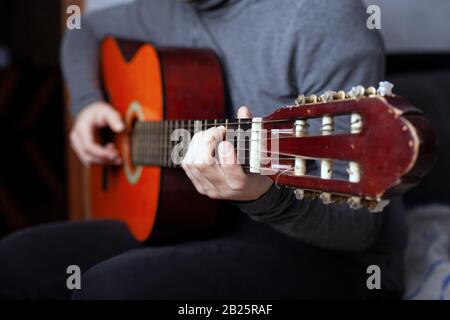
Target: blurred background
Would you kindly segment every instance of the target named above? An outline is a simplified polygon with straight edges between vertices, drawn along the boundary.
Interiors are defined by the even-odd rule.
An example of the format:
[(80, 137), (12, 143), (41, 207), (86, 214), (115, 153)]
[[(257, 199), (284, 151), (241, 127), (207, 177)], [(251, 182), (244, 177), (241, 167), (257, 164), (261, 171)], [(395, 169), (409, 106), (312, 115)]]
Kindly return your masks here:
[[(110, 0), (48, 0), (40, 1), (18, 0), (0, 0), (0, 133), (2, 145), (2, 155), (0, 159), (0, 237), (23, 227), (49, 221), (81, 218), (86, 212), (83, 194), (86, 185), (85, 174), (68, 147), (66, 139), (71, 122), (65, 107), (65, 96), (59, 68), (59, 47), (68, 4), (78, 4), (86, 12), (128, 1)], [(450, 0), (364, 0), (368, 4), (378, 4), (382, 10), (382, 29), (387, 51), (387, 78), (396, 84), (396, 92), (405, 96), (415, 105), (422, 109), (434, 124), (441, 140), (441, 153), (439, 162), (422, 184), (407, 194), (405, 198), (407, 206), (429, 203), (449, 203), (450, 159), (450, 62)]]

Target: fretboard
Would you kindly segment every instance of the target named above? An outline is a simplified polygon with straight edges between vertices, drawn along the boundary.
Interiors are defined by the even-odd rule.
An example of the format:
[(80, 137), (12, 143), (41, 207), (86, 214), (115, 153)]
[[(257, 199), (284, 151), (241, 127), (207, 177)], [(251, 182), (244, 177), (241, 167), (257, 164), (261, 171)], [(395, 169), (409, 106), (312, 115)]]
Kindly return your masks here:
[(227, 135), (223, 139), (230, 142), (234, 145), (238, 158), (244, 169), (248, 169), (250, 165), (250, 133), (252, 126), (252, 119), (247, 119), (237, 120), (237, 118), (232, 120), (180, 120), (155, 122), (147, 121), (143, 121), (137, 122), (131, 132), (131, 153), (133, 164), (140, 166), (155, 166), (169, 168), (179, 167), (187, 149), (180, 148), (184, 139), (192, 139), (195, 133), (215, 127), (224, 126), (227, 130)]

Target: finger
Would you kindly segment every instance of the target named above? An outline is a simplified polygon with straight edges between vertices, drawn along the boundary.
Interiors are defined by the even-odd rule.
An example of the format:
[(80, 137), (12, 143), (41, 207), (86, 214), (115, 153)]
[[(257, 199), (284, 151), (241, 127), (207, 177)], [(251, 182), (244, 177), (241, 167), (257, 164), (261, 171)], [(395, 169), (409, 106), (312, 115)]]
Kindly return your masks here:
[(219, 128), (213, 128), (196, 134), (193, 139), (190, 146), (190, 157), (188, 160), (190, 163), (190, 169), (189, 171), (191, 176), (197, 183), (202, 191), (200, 193), (213, 198), (218, 198), (218, 189), (215, 183), (211, 182), (211, 180), (215, 181), (219, 178), (220, 172), (215, 172), (221, 168), (217, 166), (214, 156), (215, 143), (216, 139), (221, 139), (221, 136), (225, 133), (225, 128), (217, 129)]
[(111, 130), (117, 133), (118, 133), (122, 132), (125, 128), (124, 124), (120, 115), (117, 111), (112, 108), (107, 107), (99, 115), (100, 119), (98, 124), (102, 126), (107, 125), (111, 128)]
[(71, 136), (71, 145), (73, 150), (82, 164), (86, 167), (90, 167), (91, 162), (93, 159), (88, 155), (87, 155), (82, 146), (81, 140), (77, 134), (73, 133)]
[(113, 143), (109, 143), (104, 147), (112, 152), (113, 152), (117, 153), (117, 157), (111, 162), (116, 165), (121, 165), (123, 163), (119, 152), (116, 147)]
[(85, 146), (83, 138), (81, 136), (80, 132), (76, 132), (76, 137), (78, 137), (80, 143), (80, 147), (81, 151), (90, 164), (101, 164), (106, 163), (109, 161), (108, 160), (90, 153), (87, 149), (87, 147)]
[(195, 154), (194, 149), (196, 144), (197, 144), (199, 136), (196, 133), (192, 139), (184, 158), (183, 159), (182, 163), (182, 167), (189, 178), (198, 192), (201, 194), (205, 194), (203, 187), (196, 177), (194, 163), (194, 156)]
[(218, 158), (218, 151), (216, 154), (217, 145), (223, 141), (223, 137), (225, 134), (225, 127), (221, 127), (217, 128), (212, 128), (203, 133), (197, 146), (198, 150), (195, 150), (195, 160), (194, 158), (195, 167), (202, 177), (210, 183), (206, 185), (211, 189), (213, 187), (219, 189), (226, 184), (224, 180), (223, 173)]
[(211, 178), (216, 175), (214, 167), (216, 164), (215, 159), (212, 154), (214, 150), (215, 138), (215, 134), (214, 130), (209, 130), (198, 133), (194, 136), (192, 148), (192, 155), (190, 159), (191, 163), (193, 164), (190, 171), (194, 178), (201, 186), (204, 191), (204, 194), (206, 194), (210, 191), (216, 189), (214, 185), (209, 181), (208, 176)]
[(201, 185), (193, 174), (191, 169), (185, 169), (185, 172), (188, 177), (194, 186), (198, 193), (199, 192), (201, 194), (205, 194), (205, 191)]
[(237, 158), (234, 149), (233, 145), (229, 142), (222, 142), (219, 146), (219, 156), (222, 170), (223, 170), (225, 180), (230, 189), (235, 190), (242, 190), (245, 186), (247, 179), (246, 175), (242, 168), (242, 166), (237, 163)]
[(226, 131), (225, 127), (221, 126), (216, 128), (212, 128), (204, 132), (199, 141), (196, 152), (196, 162), (203, 163), (212, 166), (218, 163), (218, 152), (216, 152), (219, 144), (223, 141)]
[(252, 118), (252, 115), (248, 107), (244, 106), (240, 108), (239, 109), (237, 114), (237, 118), (240, 119), (247, 119)]
[(118, 153), (116, 149), (106, 148), (101, 146), (94, 141), (94, 129), (86, 125), (82, 125), (77, 131), (77, 133), (80, 138), (82, 147), (86, 153), (92, 157), (97, 158), (102, 162), (110, 161), (111, 162), (115, 161), (118, 157)]

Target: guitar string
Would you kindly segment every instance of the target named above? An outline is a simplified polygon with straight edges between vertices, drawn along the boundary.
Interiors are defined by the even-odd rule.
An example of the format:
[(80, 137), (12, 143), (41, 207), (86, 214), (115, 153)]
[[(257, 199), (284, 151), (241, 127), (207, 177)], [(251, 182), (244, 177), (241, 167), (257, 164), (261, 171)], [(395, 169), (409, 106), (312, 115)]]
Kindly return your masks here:
[[(169, 120), (155, 121), (149, 120), (137, 121), (136, 124), (145, 124), (170, 123), (184, 122), (193, 123), (185, 125), (185, 127), (195, 127), (201, 125), (203, 126), (205, 123), (212, 127), (232, 125), (251, 125), (254, 123), (253, 120), (255, 118), (243, 118), (241, 119), (229, 119), (232, 121), (227, 121), (223, 119), (197, 120), (193, 119), (189, 120)], [(290, 122), (294, 120), (319, 120), (324, 116), (318, 115), (314, 117), (309, 116), (305, 117), (295, 117), (294, 119), (290, 118), (269, 120), (265, 120), (262, 118), (261, 122), (257, 122), (260, 124)], [(353, 113), (358, 111), (350, 111), (346, 113), (340, 113), (334, 116), (335, 117), (349, 116)]]
[[(170, 149), (173, 148), (172, 144), (178, 141), (171, 141), (166, 145), (166, 128), (174, 125), (176, 129), (182, 129), (194, 127), (196, 129), (208, 129), (209, 125), (212, 128), (221, 125), (215, 121), (214, 125), (198, 120), (201, 123), (192, 125), (184, 125), (184, 121), (182, 122), (182, 126), (177, 128), (177, 121), (172, 121), (152, 122), (150, 121), (138, 123), (145, 124), (127, 131), (131, 133), (133, 140), (138, 139), (139, 148), (143, 151), (145, 150), (144, 157), (145, 159), (150, 150), (150, 158), (160, 158), (156, 163), (162, 163), (161, 158), (165, 158), (165, 153), (169, 158)], [(244, 139), (245, 143), (249, 142), (253, 142), (277, 140), (297, 138), (303, 138), (298, 136), (292, 135), (286, 136), (286, 133), (280, 133), (281, 137), (260, 139)], [(283, 158), (284, 161), (294, 160), (296, 157), (309, 158), (287, 153), (271, 152), (271, 154), (285, 156), (292, 158)], [(319, 137), (323, 135), (312, 135), (315, 133), (323, 132), (323, 130), (316, 130), (312, 132), (308, 130), (308, 135), (302, 137), (313, 136)], [(333, 131), (333, 135), (337, 135), (342, 133), (347, 134), (351, 134), (351, 132), (342, 130), (337, 131)], [(225, 123), (225, 125), (239, 124), (237, 125), (249, 125), (251, 122), (244, 122), (230, 123)], [(235, 148), (236, 152), (243, 151), (251, 151), (256, 149), (239, 148)], [(273, 121), (265, 121), (268, 122), (285, 122), (291, 120), (275, 120)], [(147, 147), (148, 142), (156, 147), (154, 148)], [(269, 132), (281, 129), (268, 129)], [(151, 143), (152, 142), (159, 139), (159, 143)], [(157, 150), (161, 152), (151, 152), (151, 150)], [(244, 157), (244, 162), (250, 158)], [(263, 161), (272, 158), (262, 158)], [(160, 135), (162, 131), (164, 131), (164, 135)], [(267, 150), (263, 150), (262, 152), (268, 152)], [(238, 141), (239, 144), (239, 137), (236, 137)], [(156, 135), (152, 134), (152, 130)], [(235, 140), (233, 138), (233, 146)]]
[[(301, 136), (297, 136), (288, 134), (282, 134), (284, 135), (278, 138), (270, 138), (262, 139), (264, 138), (258, 139), (246, 139), (246, 141), (254, 142), (278, 140), (291, 139), (298, 139), (312, 137), (327, 137), (340, 136), (345, 135), (352, 136), (357, 135), (350, 132), (351, 131), (340, 130), (338, 131), (333, 131), (333, 135), (326, 135), (328, 136), (318, 134)], [(143, 141), (136, 141), (142, 143), (146, 143)], [(180, 141), (169, 141), (173, 143)], [(234, 141), (232, 140), (222, 140), (225, 141)], [(321, 132), (323, 131), (317, 131), (317, 133)], [(287, 135), (289, 136), (284, 136)]]

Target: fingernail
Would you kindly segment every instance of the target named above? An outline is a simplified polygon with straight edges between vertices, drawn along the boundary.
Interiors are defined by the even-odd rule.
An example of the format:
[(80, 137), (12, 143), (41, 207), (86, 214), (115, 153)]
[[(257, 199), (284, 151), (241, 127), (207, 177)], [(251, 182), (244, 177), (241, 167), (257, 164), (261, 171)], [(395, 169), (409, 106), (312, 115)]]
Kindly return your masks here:
[(221, 154), (225, 157), (229, 156), (233, 150), (232, 146), (228, 143), (224, 142), (219, 145), (219, 150), (220, 154)]
[(221, 154), (225, 154), (226, 152), (226, 148), (225, 143), (220, 143), (218, 147), (219, 153)]
[(119, 121), (116, 125), (116, 129), (119, 131), (125, 130), (124, 129), (124, 124), (120, 122)]

